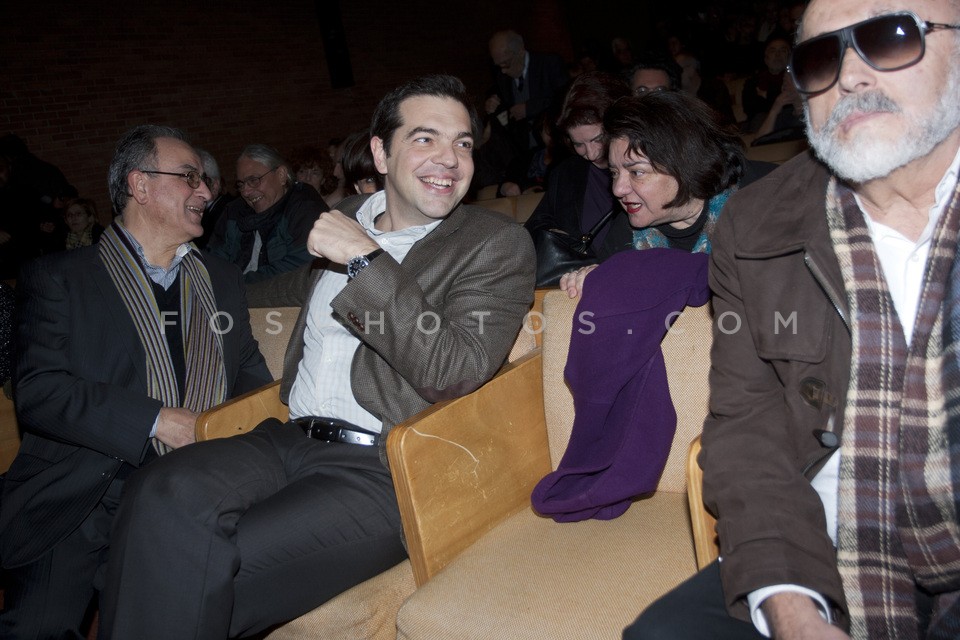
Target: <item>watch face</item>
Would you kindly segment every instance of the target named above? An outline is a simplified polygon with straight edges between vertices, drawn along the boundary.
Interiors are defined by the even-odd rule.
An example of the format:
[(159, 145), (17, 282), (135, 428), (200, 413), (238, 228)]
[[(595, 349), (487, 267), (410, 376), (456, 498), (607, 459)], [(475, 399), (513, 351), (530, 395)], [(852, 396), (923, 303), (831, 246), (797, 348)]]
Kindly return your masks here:
[(350, 279), (354, 278), (362, 269), (370, 264), (370, 262), (366, 256), (359, 256), (351, 259), (347, 264), (347, 274)]

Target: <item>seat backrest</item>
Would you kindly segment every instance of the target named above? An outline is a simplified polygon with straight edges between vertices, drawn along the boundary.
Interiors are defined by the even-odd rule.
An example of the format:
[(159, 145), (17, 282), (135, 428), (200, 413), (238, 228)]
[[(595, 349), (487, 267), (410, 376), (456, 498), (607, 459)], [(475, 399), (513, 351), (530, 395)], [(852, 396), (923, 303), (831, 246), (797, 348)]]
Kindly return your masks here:
[(253, 336), (258, 342), (261, 353), (264, 357), (269, 370), (275, 380), (279, 379), (282, 375), (284, 355), (295, 324), (300, 311), (300, 307), (284, 307), (268, 308), (250, 308), (250, 320)]
[(505, 214), (521, 224), (525, 223), (536, 208), (543, 196), (543, 192), (536, 192), (514, 196), (507, 196), (481, 200), (479, 199), (471, 204), (482, 207)]
[[(709, 393), (708, 378), (712, 337), (709, 305), (697, 308), (688, 308), (679, 316), (662, 343), (671, 395), (677, 414), (677, 429), (665, 469), (658, 486), (659, 491), (686, 492), (686, 460), (691, 441), (700, 434), (708, 408)], [(569, 441), (574, 419), (573, 397), (563, 377), (574, 321), (574, 314), (579, 298), (570, 300), (563, 292), (557, 291), (547, 294), (544, 300), (543, 363), (543, 379), (544, 409), (553, 467), (557, 467)]]
[(716, 521), (711, 513), (705, 508), (702, 491), (703, 474), (697, 459), (701, 448), (701, 443), (699, 435), (691, 443), (687, 460), (687, 491), (689, 508), (698, 568), (702, 569), (719, 557), (719, 545), (716, 533)]
[(513, 362), (541, 346), (543, 321), (543, 302), (545, 295), (553, 289), (536, 289), (533, 302), (529, 311), (526, 315), (516, 340), (508, 356), (508, 362)]
[(543, 196), (543, 192), (536, 192), (532, 193), (527, 193), (516, 197), (516, 201), (514, 213), (514, 217), (517, 222), (521, 224), (525, 223), (531, 216), (534, 211), (539, 204)]

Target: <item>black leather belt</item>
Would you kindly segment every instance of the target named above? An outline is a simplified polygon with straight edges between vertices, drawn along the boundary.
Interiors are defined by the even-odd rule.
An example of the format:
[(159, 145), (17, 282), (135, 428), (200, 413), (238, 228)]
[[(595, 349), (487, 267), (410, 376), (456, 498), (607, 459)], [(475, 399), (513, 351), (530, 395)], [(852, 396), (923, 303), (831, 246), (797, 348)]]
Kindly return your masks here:
[(303, 429), (307, 437), (324, 441), (363, 445), (370, 446), (379, 444), (380, 436), (376, 433), (364, 429), (346, 421), (334, 418), (311, 416), (307, 416), (291, 420)]

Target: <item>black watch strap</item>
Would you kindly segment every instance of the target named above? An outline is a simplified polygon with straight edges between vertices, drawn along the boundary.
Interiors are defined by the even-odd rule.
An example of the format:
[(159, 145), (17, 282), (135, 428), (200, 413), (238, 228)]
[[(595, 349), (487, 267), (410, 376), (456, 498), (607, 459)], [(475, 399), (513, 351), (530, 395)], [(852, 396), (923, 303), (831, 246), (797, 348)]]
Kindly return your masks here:
[(346, 265), (348, 280), (352, 280), (357, 275), (367, 266), (369, 265), (371, 261), (384, 252), (384, 248), (379, 248), (368, 254), (359, 256), (358, 256), (350, 260)]

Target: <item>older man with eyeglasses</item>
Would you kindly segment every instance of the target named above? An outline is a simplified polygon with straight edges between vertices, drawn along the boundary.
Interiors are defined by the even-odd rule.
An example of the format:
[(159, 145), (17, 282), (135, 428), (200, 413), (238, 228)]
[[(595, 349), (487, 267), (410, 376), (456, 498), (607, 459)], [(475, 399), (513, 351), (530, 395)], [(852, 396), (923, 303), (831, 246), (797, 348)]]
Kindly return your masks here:
[(228, 204), (217, 224), (206, 248), (210, 253), (234, 263), (243, 271), (245, 280), (250, 286), (249, 296), (261, 303), (264, 294), (276, 286), (275, 277), (295, 270), (311, 260), (307, 247), (307, 238), (314, 223), (328, 207), (322, 197), (312, 186), (295, 180), (295, 176), (285, 160), (275, 149), (263, 144), (251, 144), (244, 148), (237, 161), (237, 180), (235, 185), (240, 197)]
[(110, 194), (119, 217), (104, 231), (98, 244), (47, 256), (23, 266), (17, 285), (16, 362), (14, 376), (15, 403), (22, 436), (21, 447), (4, 479), (0, 525), (0, 555), (6, 574), (3, 611), (0, 615), (0, 638), (86, 638), (82, 623), (101, 584), (114, 514), (127, 478), (163, 454), (193, 442), (197, 413), (270, 381), (270, 375), (251, 332), (239, 270), (217, 258), (202, 255), (190, 241), (202, 233), (200, 221), (210, 194), (199, 156), (177, 129), (147, 125), (134, 128), (121, 138), (109, 172)]
[(803, 155), (731, 198), (714, 238), (711, 273), (717, 327), (712, 354), (711, 409), (703, 434), (704, 499), (716, 516), (721, 558), (648, 608), (624, 634), (624, 638), (939, 638), (960, 638), (960, 285), (958, 164), (960, 160), (960, 4), (955, 0), (813, 0), (804, 14), (789, 68), (804, 103), (807, 134), (816, 157)]

